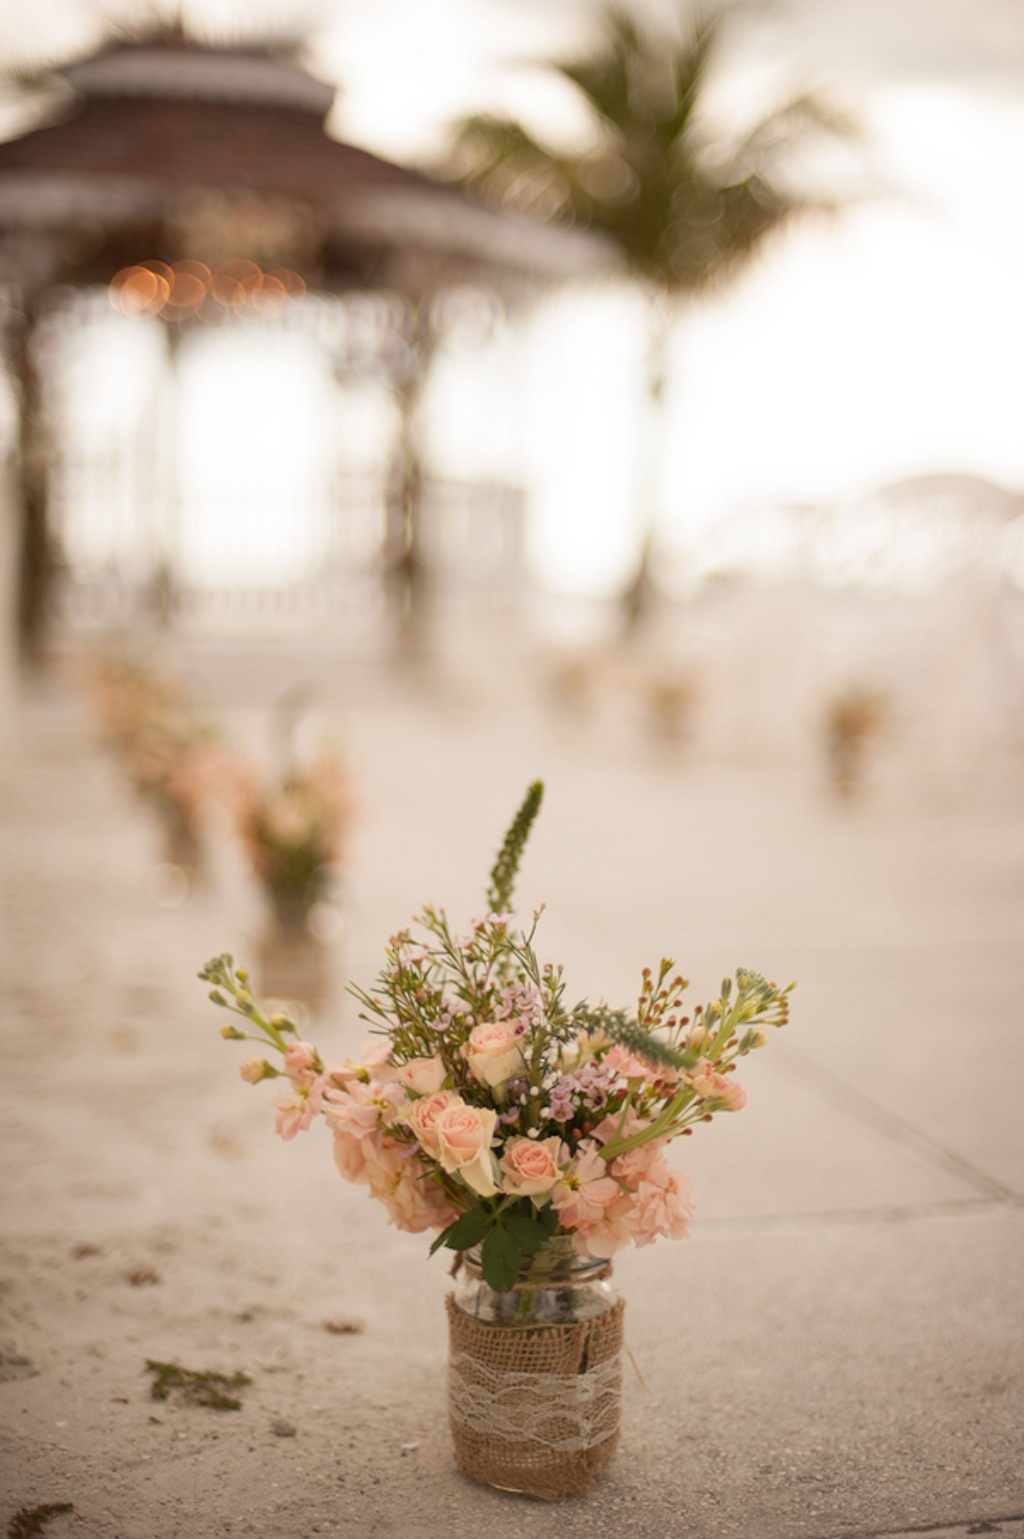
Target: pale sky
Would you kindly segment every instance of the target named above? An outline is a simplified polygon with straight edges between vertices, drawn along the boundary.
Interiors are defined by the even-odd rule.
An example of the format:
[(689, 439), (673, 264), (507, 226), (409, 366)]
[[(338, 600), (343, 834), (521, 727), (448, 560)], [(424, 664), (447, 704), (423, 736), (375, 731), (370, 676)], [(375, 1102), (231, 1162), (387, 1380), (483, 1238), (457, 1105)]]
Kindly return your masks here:
[[(794, 233), (714, 307), (680, 320), (676, 337), (671, 438), (659, 501), (669, 543), (741, 507), (781, 500), (841, 504), (889, 480), (941, 470), (974, 473), (1024, 489), (1020, 362), (1024, 354), (1024, 207), (1016, 177), (1024, 158), (1024, 0), (779, 0), (736, 29), (715, 88), (721, 114), (748, 114), (802, 84), (830, 90), (858, 114), (868, 131), (864, 156), (873, 192), (830, 224)], [(641, 328), (633, 296), (571, 296), (546, 309), (530, 335), (464, 361), (469, 390), (439, 380), (435, 410), (451, 429), (442, 457), (462, 442), (477, 467), (528, 479), (535, 557), (555, 582), (594, 590), (615, 584), (636, 547), (632, 468), (637, 454)], [(193, 29), (215, 35), (307, 14), (311, 65), (342, 88), (331, 124), (336, 133), (395, 159), (430, 160), (453, 116), (486, 106), (513, 111), (550, 136), (578, 142), (585, 126), (569, 90), (531, 61), (573, 52), (587, 34), (590, 0), (334, 0), (297, 7), (270, 0), (198, 0), (181, 8)], [(101, 40), (101, 17), (138, 17), (139, 0), (0, 0), (0, 45), (6, 57), (33, 63), (88, 49)], [(668, 0), (637, 0), (640, 12), (669, 14)], [(509, 379), (519, 380), (520, 398), (509, 406)]]

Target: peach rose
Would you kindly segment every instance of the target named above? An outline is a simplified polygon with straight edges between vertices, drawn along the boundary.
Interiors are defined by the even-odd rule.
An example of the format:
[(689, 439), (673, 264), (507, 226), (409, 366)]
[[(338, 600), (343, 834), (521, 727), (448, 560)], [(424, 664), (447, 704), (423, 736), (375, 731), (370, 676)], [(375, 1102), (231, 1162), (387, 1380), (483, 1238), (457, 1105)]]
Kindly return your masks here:
[(436, 1125), (443, 1112), (453, 1105), (464, 1106), (463, 1100), (453, 1091), (439, 1090), (412, 1102), (404, 1112), (404, 1120), (423, 1149), (435, 1159), (440, 1159), (440, 1145), (438, 1139)]
[[(432, 1136), (436, 1139), (439, 1163), (446, 1172), (458, 1175), (479, 1196), (492, 1196), (498, 1189), (495, 1174), (495, 1162), (490, 1151), (497, 1119), (496, 1111), (471, 1107), (455, 1096), (433, 1121)], [(412, 1110), (423, 1103), (417, 1102)]]
[(524, 1068), (524, 1059), (514, 1026), (508, 1022), (481, 1023), (473, 1028), (463, 1050), (471, 1072), (476, 1079), (492, 1087), (500, 1086)]
[(542, 1140), (534, 1140), (524, 1137), (516, 1137), (508, 1140), (499, 1164), (503, 1173), (502, 1190), (508, 1194), (538, 1196), (549, 1193), (560, 1177), (560, 1163), (567, 1154), (559, 1137), (553, 1136)]
[(441, 1089), (446, 1075), (446, 1069), (442, 1059), (438, 1055), (410, 1060), (399, 1068), (398, 1075), (399, 1082), (406, 1088), (421, 1096), (431, 1094)]

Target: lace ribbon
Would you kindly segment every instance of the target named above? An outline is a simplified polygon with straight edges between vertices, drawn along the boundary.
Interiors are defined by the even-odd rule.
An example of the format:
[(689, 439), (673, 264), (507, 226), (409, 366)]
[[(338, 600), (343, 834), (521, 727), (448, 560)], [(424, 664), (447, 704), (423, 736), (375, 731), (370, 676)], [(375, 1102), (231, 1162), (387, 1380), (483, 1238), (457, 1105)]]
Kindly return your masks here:
[(449, 1403), (452, 1420), (485, 1436), (519, 1444), (533, 1444), (546, 1451), (573, 1453), (594, 1447), (618, 1432), (621, 1367), (618, 1353), (583, 1373), (565, 1375), (494, 1369), (467, 1353), (454, 1353), (449, 1361)]

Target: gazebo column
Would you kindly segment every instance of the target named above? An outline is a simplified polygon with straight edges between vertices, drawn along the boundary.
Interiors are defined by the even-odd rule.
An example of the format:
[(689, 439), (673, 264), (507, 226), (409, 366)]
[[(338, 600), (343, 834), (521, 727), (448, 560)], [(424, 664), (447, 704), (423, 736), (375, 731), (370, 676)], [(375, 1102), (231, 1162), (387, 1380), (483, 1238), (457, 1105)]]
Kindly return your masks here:
[(399, 429), (387, 485), (383, 580), (387, 615), (395, 660), (400, 666), (420, 665), (431, 662), (434, 597), (433, 576), (425, 557), (423, 545), (424, 468), (419, 412), (436, 345), (424, 303), (410, 305), (409, 336), (389, 374), (399, 409)]
[(14, 483), (17, 537), (15, 550), (16, 628), (18, 655), (23, 664), (38, 667), (45, 659), (52, 607), (56, 564), (49, 525), (49, 463), (42, 383), (33, 351), (37, 333), (37, 313), (34, 301), (26, 300), (15, 329), (11, 359), (17, 392), (17, 441)]

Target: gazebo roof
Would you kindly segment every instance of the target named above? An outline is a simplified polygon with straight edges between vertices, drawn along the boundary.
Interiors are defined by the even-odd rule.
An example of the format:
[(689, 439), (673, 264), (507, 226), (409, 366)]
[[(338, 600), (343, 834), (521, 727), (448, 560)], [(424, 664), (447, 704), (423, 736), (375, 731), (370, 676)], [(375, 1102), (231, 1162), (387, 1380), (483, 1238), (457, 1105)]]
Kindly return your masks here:
[[(583, 233), (529, 224), (476, 206), (461, 191), (326, 135), (322, 123), (333, 102), (333, 89), (289, 60), (262, 49), (204, 47), (175, 35), (156, 42), (116, 46), (58, 72), (70, 89), (63, 117), (0, 145), (0, 233), (78, 237), (79, 252), (71, 268), (79, 281), (103, 281), (121, 260), (139, 260), (139, 241), (163, 242), (197, 200), (214, 198), (226, 209), (262, 200), (317, 246), (318, 282), (328, 288), (399, 279), (399, 286), (430, 288), (439, 278), (560, 279), (594, 265), (599, 248)], [(203, 256), (202, 251), (177, 251), (174, 255)]]

